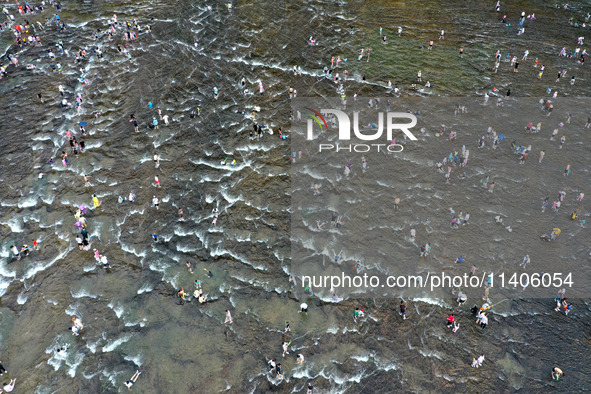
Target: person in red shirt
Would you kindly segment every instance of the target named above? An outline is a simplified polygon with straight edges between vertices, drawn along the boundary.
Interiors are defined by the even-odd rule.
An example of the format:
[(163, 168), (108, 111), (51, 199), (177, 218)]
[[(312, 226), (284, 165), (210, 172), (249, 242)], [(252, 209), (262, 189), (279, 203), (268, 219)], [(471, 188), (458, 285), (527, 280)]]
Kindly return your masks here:
[(448, 317), (447, 322), (447, 327), (452, 327), (454, 323), (455, 319), (455, 315), (453, 314), (452, 314)]

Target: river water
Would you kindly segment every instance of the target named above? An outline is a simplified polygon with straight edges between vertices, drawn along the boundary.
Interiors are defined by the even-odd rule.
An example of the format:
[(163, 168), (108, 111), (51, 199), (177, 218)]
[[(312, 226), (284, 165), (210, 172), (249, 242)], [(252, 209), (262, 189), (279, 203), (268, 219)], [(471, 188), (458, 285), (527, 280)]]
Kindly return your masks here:
[[(433, 247), (433, 262), (449, 263), (463, 243), (482, 243), (481, 249), (469, 247), (467, 261), (485, 255), (506, 262), (522, 259), (523, 249), (531, 250), (532, 264), (548, 256), (567, 259), (588, 279), (588, 227), (568, 220), (569, 211), (576, 208), (583, 219), (589, 215), (575, 194), (589, 191), (588, 134), (583, 128), (590, 106), (577, 98), (589, 94), (589, 67), (556, 55), (564, 45), (571, 51), (588, 29), (567, 24), (570, 16), (581, 21), (589, 6), (559, 9), (546, 2), (515, 2), (503, 8), (512, 26), (506, 26), (489, 2), (358, 1), (354, 2), (238, 2), (230, 12), (223, 3), (171, 2), (63, 2), (59, 16), (68, 26), (61, 32), (51, 20), (39, 34), (43, 45), (18, 48), (7, 31), (2, 31), (2, 65), (18, 52), (19, 67), (10, 66), (0, 84), (0, 115), (3, 159), (0, 163), (0, 254), (0, 357), (22, 392), (119, 392), (137, 368), (143, 372), (133, 390), (140, 392), (302, 392), (309, 382), (323, 392), (516, 391), (578, 391), (589, 385), (589, 306), (584, 294), (574, 300), (574, 310), (568, 317), (553, 311), (551, 295), (514, 297), (493, 308), (486, 331), (474, 326), (468, 307), (458, 308), (448, 291), (407, 298), (409, 321), (397, 316), (399, 297), (359, 294), (334, 303), (328, 291), (311, 298), (288, 284), (292, 271), (291, 217), (302, 200), (291, 200), (297, 182), (310, 183), (304, 165), (290, 166), (291, 143), (270, 135), (251, 142), (251, 111), (258, 105), (257, 124), (290, 128), (289, 86), (302, 97), (337, 98), (336, 85), (322, 75), (332, 56), (347, 58), (347, 97), (394, 97), (389, 80), (414, 100), (431, 96), (416, 106), (425, 114), (441, 100), (441, 109), (422, 125), (421, 145), (411, 145), (391, 163), (405, 172), (386, 177), (388, 167), (372, 174), (373, 183), (360, 184), (360, 176), (339, 190), (345, 195), (360, 186), (388, 197), (392, 187), (402, 195), (401, 220), (387, 217), (393, 251), (402, 249), (401, 259), (418, 259), (418, 248), (405, 241), (411, 224), (418, 227), (427, 215), (432, 225), (424, 227)], [(555, 113), (539, 135), (504, 129), (507, 138), (498, 150), (476, 148), (487, 126), (472, 115), (466, 127), (452, 113), (454, 105), (475, 97), (467, 115), (480, 111), (475, 103), (495, 88), (532, 101), (519, 103), (533, 112), (519, 124), (544, 120), (534, 107), (548, 87), (559, 90)], [(367, 265), (381, 255), (362, 226), (348, 226), (343, 227), (358, 244), (337, 235), (319, 236), (316, 253), (344, 248), (344, 257), (355, 262), (367, 249)], [(463, 143), (473, 152), (463, 180), (454, 173), (451, 190), (433, 165)], [(74, 213), (80, 204), (86, 206), (91, 245), (108, 257), (112, 270), (95, 263), (92, 252), (77, 249)], [(449, 207), (471, 211), (474, 230), (456, 232), (450, 242)], [(496, 49), (519, 56), (528, 48), (531, 54), (516, 73), (503, 61), (498, 74), (491, 73)], [(459, 133), (458, 141), (442, 148), (434, 134), (448, 115)], [(291, 341), (292, 352), (282, 360), (284, 377), (278, 380), (267, 373), (267, 360), (281, 357), (281, 340)], [(539, 213), (542, 199), (562, 189), (568, 193), (560, 213)], [(180, 305), (176, 293), (182, 286), (191, 294), (198, 279), (210, 300), (201, 306), (194, 300)], [(138, 40), (124, 40), (125, 25), (117, 25), (112, 39), (105, 36), (115, 12), (120, 22), (138, 20)], [(573, 110), (573, 123), (563, 126), (568, 140), (562, 150), (549, 139), (551, 130)], [(509, 146), (512, 139), (535, 146), (526, 164), (520, 167)], [(481, 205), (479, 179), (493, 171), (500, 185)], [(40, 248), (19, 261), (11, 258), (10, 245), (30, 244), (37, 239)], [(539, 235), (558, 224), (564, 229), (558, 245), (541, 243)], [(356, 202), (354, 218), (381, 217), (369, 201)], [(88, 149), (76, 159), (64, 134), (70, 129)], [(70, 102), (82, 95), (82, 111), (60, 108), (59, 84)], [(516, 35), (519, 12), (535, 13), (538, 20), (526, 22), (526, 35)], [(499, 231), (490, 218), (502, 213), (516, 229), (513, 233)], [(463, 326), (454, 336), (444, 327), (445, 318), (453, 310)], [(325, 183), (351, 161), (361, 164), (358, 156), (335, 160)], [(72, 316), (79, 316), (86, 326), (78, 338), (69, 331)], [(433, 88), (410, 90), (418, 69)], [(148, 129), (159, 107), (171, 123)], [(557, 364), (567, 373), (563, 381), (551, 382), (549, 370)], [(562, 68), (577, 78), (575, 85), (553, 79)], [(24, 16), (31, 22), (53, 17), (56, 11), (50, 7), (44, 13)], [(353, 308), (363, 306), (369, 317), (354, 325)], [(484, 367), (475, 371), (469, 365), (478, 354), (486, 354)], [(361, 48), (372, 47), (370, 62), (355, 60)], [(547, 150), (545, 168), (536, 169), (538, 150)], [(547, 70), (542, 80), (537, 80), (536, 56)], [(309, 315), (296, 313), (303, 299), (311, 306)], [(70, 56), (83, 48), (88, 54), (79, 64)], [(224, 326), (224, 310), (231, 310), (235, 323)], [(55, 347), (69, 345), (67, 357), (57, 356)], [(135, 133), (128, 115), (135, 114), (141, 132)], [(565, 164), (573, 164), (573, 174), (567, 179), (562, 174)], [(296, 365), (294, 352), (306, 355), (304, 366)], [(132, 190), (137, 201), (117, 203)], [(70, 152), (67, 166), (61, 165), (61, 150)], [(77, 123), (86, 122), (87, 137), (81, 137)], [(379, 26), (386, 30), (388, 43), (380, 43)], [(131, 59), (118, 52), (117, 43), (128, 48)], [(476, 291), (468, 294), (470, 305), (482, 296)], [(15, 4), (6, 7), (22, 23)], [(156, 152), (162, 160), (156, 169), (151, 158)], [(212, 225), (214, 207), (220, 211), (216, 226)], [(418, 49), (435, 39), (434, 50)], [(54, 45), (60, 39), (70, 58)], [(291, 322), (291, 333), (283, 335), (285, 321)], [(103, 204), (92, 209), (93, 193)], [(302, 76), (293, 76), (293, 66), (301, 66)], [(51, 60), (46, 50), (51, 46), (58, 59)], [(258, 95), (258, 80), (264, 82), (264, 95)], [(92, 55), (95, 48), (102, 48), (103, 59)], [(62, 64), (63, 72), (52, 71), (51, 64)], [(152, 206), (153, 195), (160, 199), (159, 210)], [(184, 221), (178, 221), (177, 209), (184, 209)], [(422, 204), (403, 204), (419, 196)], [(465, 48), (464, 58), (457, 57), (460, 45)], [(437, 40), (441, 28), (446, 31), (444, 40)], [(507, 99), (507, 108), (522, 108)], [(152, 185), (157, 174), (163, 187)], [(184, 266), (191, 261), (193, 274)], [(318, 44), (308, 45), (310, 35)]]

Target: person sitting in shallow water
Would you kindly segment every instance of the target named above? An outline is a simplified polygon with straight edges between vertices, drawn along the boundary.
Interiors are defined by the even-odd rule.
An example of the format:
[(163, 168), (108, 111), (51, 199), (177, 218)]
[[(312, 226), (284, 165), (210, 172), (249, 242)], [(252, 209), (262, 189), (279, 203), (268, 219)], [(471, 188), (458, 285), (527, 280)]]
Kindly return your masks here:
[(552, 371), (552, 376), (553, 380), (554, 380), (558, 381), (560, 377), (564, 376), (565, 375), (563, 371), (559, 368), (558, 367), (554, 367)]
[(127, 381), (124, 383), (129, 390), (131, 390), (132, 387), (139, 377), (139, 376), (141, 373), (141, 371), (137, 370), (131, 378), (131, 379)]
[(17, 379), (11, 379), (10, 383), (5, 383), (3, 387), (3, 390), (6, 392), (12, 392), (14, 388), (16, 380)]
[(68, 349), (67, 345), (56, 349), (57, 354), (60, 356), (65, 357), (67, 355), (67, 351)]

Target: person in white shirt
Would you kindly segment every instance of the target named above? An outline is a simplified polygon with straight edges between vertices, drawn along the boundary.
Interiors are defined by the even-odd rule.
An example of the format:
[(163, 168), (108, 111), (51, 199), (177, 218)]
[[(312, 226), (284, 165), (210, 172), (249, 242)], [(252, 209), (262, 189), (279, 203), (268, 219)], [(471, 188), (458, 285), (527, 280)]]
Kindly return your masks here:
[(3, 390), (6, 392), (12, 392), (14, 388), (16, 380), (17, 379), (12, 379), (9, 384), (5, 384), (3, 387)]

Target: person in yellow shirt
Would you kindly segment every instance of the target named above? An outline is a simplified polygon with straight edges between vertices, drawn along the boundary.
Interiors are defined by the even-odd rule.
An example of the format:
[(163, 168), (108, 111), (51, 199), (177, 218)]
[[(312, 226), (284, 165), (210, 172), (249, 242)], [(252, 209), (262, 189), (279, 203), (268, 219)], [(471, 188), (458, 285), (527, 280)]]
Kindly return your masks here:
[(93, 195), (93, 196), (92, 200), (95, 208), (100, 206), (101, 204), (96, 195)]

